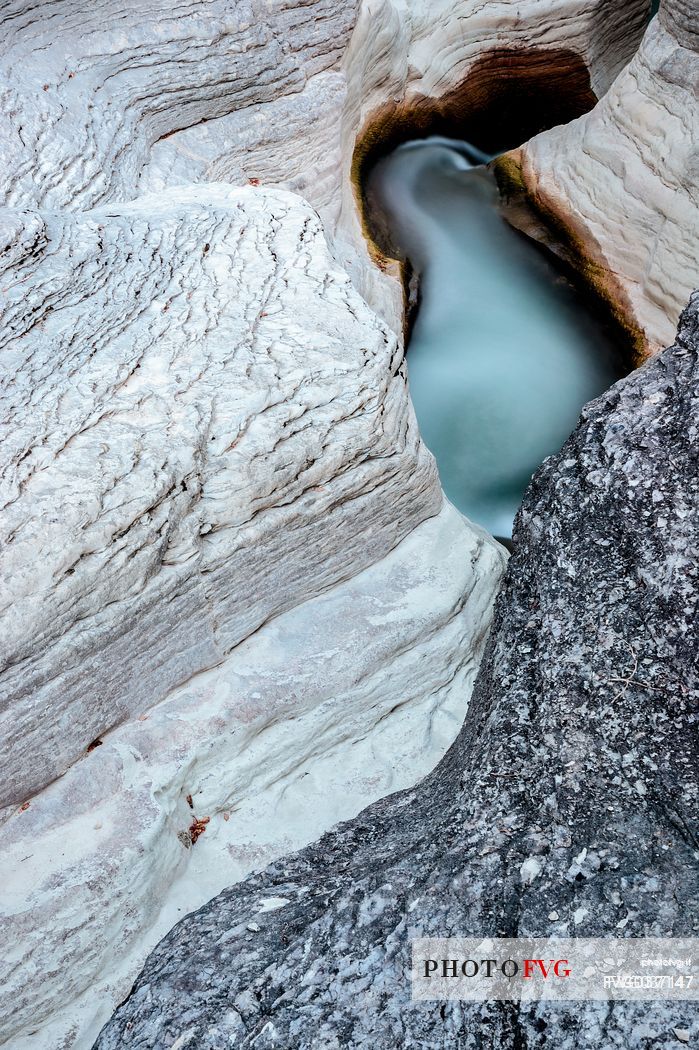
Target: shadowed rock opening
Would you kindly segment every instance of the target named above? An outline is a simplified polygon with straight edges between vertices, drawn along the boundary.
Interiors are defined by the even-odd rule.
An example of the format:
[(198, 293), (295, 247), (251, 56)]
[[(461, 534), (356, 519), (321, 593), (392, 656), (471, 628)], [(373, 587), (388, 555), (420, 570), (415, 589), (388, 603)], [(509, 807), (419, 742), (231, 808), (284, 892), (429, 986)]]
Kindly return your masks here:
[(573, 120), (590, 110), (597, 101), (586, 65), (579, 55), (567, 49), (508, 48), (490, 50), (475, 62), (463, 82), (438, 98), (419, 95), (385, 104), (370, 116), (355, 148), (352, 170), (355, 186), (361, 190), (372, 165), (405, 141), (435, 135), (464, 139), (490, 155), (513, 148), (547, 128)]
[[(534, 471), (548, 455), (556, 453), (573, 429), (583, 404), (603, 391), (628, 370), (625, 354), (597, 300), (578, 294), (552, 255), (512, 226), (536, 233), (521, 202), (504, 223), (496, 180), (486, 165), (495, 150), (511, 147), (546, 126), (578, 115), (594, 102), (586, 68), (574, 54), (514, 51), (487, 55), (459, 89), (441, 100), (417, 100), (412, 129), (403, 103), (375, 119), (360, 154), (373, 162), (361, 161), (363, 202), (371, 235), (380, 252), (402, 261), (408, 304), (410, 347), (408, 356), (411, 392), (423, 438), (437, 459), (444, 491), (461, 511), (499, 537), (509, 537), (514, 515)], [(382, 151), (410, 128), (414, 137), (386, 154)], [(424, 133), (459, 129), (460, 139)]]
[(542, 131), (572, 121), (593, 109), (598, 100), (592, 88), (589, 71), (580, 55), (569, 49), (515, 48), (492, 49), (478, 58), (462, 82), (438, 98), (418, 94), (382, 105), (369, 116), (354, 148), (351, 174), (364, 231), (376, 264), (385, 269), (389, 258), (400, 262), (406, 303), (405, 335), (408, 339), (415, 314), (417, 287), (411, 287), (411, 268), (389, 237), (383, 216), (371, 203), (365, 191), (370, 173), (379, 161), (405, 142), (435, 136), (464, 140), (489, 156), (498, 155), (493, 165), (508, 221), (558, 256), (563, 274), (575, 283), (580, 294), (587, 296), (587, 306), (611, 331), (620, 351), (620, 374), (643, 361), (647, 349), (626, 296), (615, 275), (596, 263), (574, 217), (552, 213), (546, 202), (530, 195), (523, 178), (518, 147)]

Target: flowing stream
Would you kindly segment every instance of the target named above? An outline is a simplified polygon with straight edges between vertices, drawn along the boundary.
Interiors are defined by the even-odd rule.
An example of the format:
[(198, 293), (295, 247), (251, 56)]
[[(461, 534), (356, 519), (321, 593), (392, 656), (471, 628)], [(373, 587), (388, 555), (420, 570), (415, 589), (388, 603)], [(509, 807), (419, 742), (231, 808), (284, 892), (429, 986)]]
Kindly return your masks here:
[(410, 389), (423, 439), (436, 457), (445, 494), (464, 514), (496, 535), (509, 538), (515, 512), (533, 472), (547, 456), (557, 451), (575, 426), (582, 405), (619, 379), (618, 352), (605, 328), (543, 250), (507, 224), (499, 209), (495, 179), (483, 163), (488, 159), (468, 144), (435, 138), (404, 144), (374, 166), (366, 187), (373, 210), (380, 212), (393, 248), (409, 260), (419, 279), (420, 303), (407, 354)]

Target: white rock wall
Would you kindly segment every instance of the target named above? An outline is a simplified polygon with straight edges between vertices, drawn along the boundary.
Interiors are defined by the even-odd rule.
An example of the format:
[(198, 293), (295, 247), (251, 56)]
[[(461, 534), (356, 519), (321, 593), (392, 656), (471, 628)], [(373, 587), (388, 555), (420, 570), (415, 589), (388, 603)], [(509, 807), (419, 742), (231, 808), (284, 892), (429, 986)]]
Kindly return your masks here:
[(342, 166), (341, 121), (347, 93), (346, 76), (341, 71), (328, 70), (309, 78), (302, 90), (265, 103), (258, 103), (224, 117), (208, 120), (163, 139), (155, 144), (138, 183), (139, 192), (160, 192), (168, 187), (194, 182), (223, 181), (239, 185), (254, 181), (267, 185), (280, 185), (302, 196), (319, 212), (326, 230), (333, 231), (339, 217), (339, 178)]
[(637, 54), (593, 112), (570, 124), (535, 137), (523, 152), (523, 172), (530, 192), (551, 209), (572, 218), (593, 260), (619, 281), (628, 298), (632, 314), (652, 352), (672, 343), (679, 316), (699, 278), (699, 107), (696, 100), (699, 81), (699, 40), (695, 4), (674, 2), (661, 5), (660, 14), (652, 21)]
[(147, 5), (132, 1), (122, 11), (109, 0), (82, 3), (77, 0), (58, 0), (48, 3), (7, 0), (0, 11), (2, 110), (5, 117), (0, 128), (0, 201), (8, 206), (79, 210), (109, 201), (129, 199), (136, 195), (139, 177), (153, 144), (173, 132), (257, 104), (300, 92), (314, 75), (338, 65), (354, 27), (359, 0), (209, 0), (192, 3), (181, 0), (155, 0)]
[(420, 443), (407, 393), (402, 349), (395, 335), (373, 314), (329, 255), (318, 217), (301, 200), (282, 191), (262, 192), (219, 185), (186, 189), (78, 215), (18, 217), (9, 246), (14, 265), (7, 279), (2, 404), (1, 625), (4, 701), (0, 734), (4, 804), (18, 803), (62, 773), (102, 731), (146, 710), (192, 674), (217, 663), (267, 619), (376, 561), (442, 503), (433, 461)]
[[(5, 1034), (14, 1050), (74, 1050), (91, 1045), (92, 1037), (127, 991), (147, 952), (178, 919), (251, 870), (314, 839), (336, 821), (354, 816), (363, 806), (422, 777), (449, 746), (463, 720), (505, 557), (486, 535), (478, 533), (448, 504), (440, 514), (419, 526), (387, 557), (347, 582), (269, 622), (236, 649), (223, 664), (195, 676), (156, 707), (105, 736), (102, 743), (4, 824), (4, 944), (0, 959), (0, 1013), (12, 1019)], [(190, 849), (181, 842), (195, 816), (210, 818), (205, 831)]]

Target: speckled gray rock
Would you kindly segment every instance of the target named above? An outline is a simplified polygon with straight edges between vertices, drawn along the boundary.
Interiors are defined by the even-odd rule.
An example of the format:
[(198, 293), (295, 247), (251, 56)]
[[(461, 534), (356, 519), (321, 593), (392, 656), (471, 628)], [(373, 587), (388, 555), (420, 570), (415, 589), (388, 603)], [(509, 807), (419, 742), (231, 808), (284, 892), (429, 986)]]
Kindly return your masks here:
[(699, 293), (682, 318), (677, 344), (585, 408), (579, 426), (559, 456), (546, 461), (532, 483), (517, 520), (513, 555), (466, 726), (443, 762), (417, 789), (390, 796), (294, 857), (286, 858), (218, 897), (180, 923), (153, 952), (131, 995), (102, 1032), (95, 1047), (297, 1048), (366, 1047), (667, 1047), (679, 1045), (672, 1029), (699, 1030), (697, 1004), (515, 1004), (410, 1003), (409, 944), (414, 935), (697, 935), (699, 927), (697, 884), (697, 745), (692, 708), (697, 698), (699, 336)]

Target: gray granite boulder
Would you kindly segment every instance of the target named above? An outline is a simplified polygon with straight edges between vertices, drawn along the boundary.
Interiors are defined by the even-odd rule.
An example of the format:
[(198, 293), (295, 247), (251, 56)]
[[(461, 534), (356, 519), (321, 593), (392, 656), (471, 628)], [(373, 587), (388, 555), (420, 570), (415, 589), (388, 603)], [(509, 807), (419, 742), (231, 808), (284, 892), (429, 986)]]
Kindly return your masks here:
[(437, 770), (415, 788), (386, 798), (293, 857), (287, 857), (222, 894), (178, 924), (152, 953), (133, 991), (97, 1039), (96, 1048), (265, 1047), (285, 1048), (388, 1047), (673, 1047), (699, 1029), (699, 1009), (692, 1003), (467, 1004), (410, 1002), (410, 939), (430, 935), (687, 936), (699, 934), (696, 705), (699, 514), (699, 300), (696, 293), (682, 318), (676, 344), (585, 408), (578, 427), (559, 455), (546, 461), (534, 478), (517, 519), (512, 557), (466, 725)]

